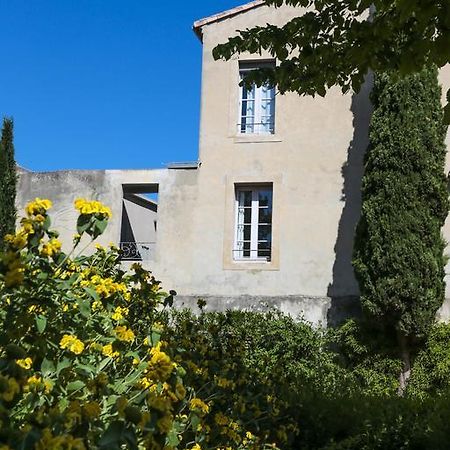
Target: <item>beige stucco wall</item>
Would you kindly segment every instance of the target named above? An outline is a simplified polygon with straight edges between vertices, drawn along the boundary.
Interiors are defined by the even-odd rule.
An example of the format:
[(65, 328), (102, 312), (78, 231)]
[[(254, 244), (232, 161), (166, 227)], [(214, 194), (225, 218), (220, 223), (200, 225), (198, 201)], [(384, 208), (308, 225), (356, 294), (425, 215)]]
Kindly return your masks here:
[[(179, 274), (189, 271), (190, 265), (192, 222), (189, 218), (197, 188), (197, 170), (164, 170), (146, 170), (64, 171), (40, 173), (24, 172), (20, 174), (18, 187), (17, 206), (20, 214), (27, 202), (37, 197), (52, 199), (53, 207), (49, 212), (52, 219), (52, 227), (60, 232), (60, 237), (63, 242), (65, 251), (70, 251), (73, 236), (76, 232), (76, 221), (78, 214), (73, 205), (74, 200), (79, 197), (98, 200), (109, 206), (112, 211), (112, 217), (105, 232), (96, 242), (106, 246), (110, 243), (118, 244), (120, 240), (121, 223), (123, 202), (123, 187), (130, 185), (159, 185), (158, 230), (157, 244), (154, 248), (154, 259), (147, 266), (160, 278), (164, 277), (165, 285), (170, 289)], [(154, 214), (150, 214), (148, 210), (142, 210), (141, 225), (136, 229), (144, 240), (152, 240), (152, 231), (154, 227)], [(144, 234), (145, 220), (150, 230), (148, 234)], [(86, 251), (93, 251), (95, 247), (93, 243)], [(134, 222), (137, 218), (133, 213)]]
[[(241, 136), (237, 135), (239, 66), (237, 58), (227, 62), (213, 60), (211, 53), (215, 45), (226, 40), (235, 30), (268, 23), (282, 24), (299, 12), (291, 8), (276, 9), (261, 7), (229, 19), (203, 27), (203, 62), (200, 141), (199, 202), (202, 207), (195, 210), (196, 227), (203, 232), (195, 235), (196, 248), (202, 249), (193, 269), (195, 273), (186, 291), (216, 295), (263, 295), (344, 296), (357, 294), (358, 290), (351, 272), (350, 261), (351, 249), (342, 249), (345, 253), (337, 263), (334, 249), (338, 239), (338, 229), (345, 204), (342, 198), (343, 180), (341, 171), (351, 151), (350, 164), (359, 165), (367, 142), (367, 126), (370, 109), (366, 90), (355, 99), (334, 89), (324, 98), (299, 98), (295, 93), (276, 97), (276, 133), (272, 136)], [(234, 228), (234, 182), (274, 182), (274, 252), (277, 256), (271, 263), (250, 265), (230, 261)], [(359, 185), (348, 188), (353, 191), (352, 208), (358, 209)], [(353, 120), (359, 121), (359, 132), (354, 135)], [(350, 221), (358, 216), (347, 210), (347, 217)], [(254, 60), (255, 55), (239, 57)]]

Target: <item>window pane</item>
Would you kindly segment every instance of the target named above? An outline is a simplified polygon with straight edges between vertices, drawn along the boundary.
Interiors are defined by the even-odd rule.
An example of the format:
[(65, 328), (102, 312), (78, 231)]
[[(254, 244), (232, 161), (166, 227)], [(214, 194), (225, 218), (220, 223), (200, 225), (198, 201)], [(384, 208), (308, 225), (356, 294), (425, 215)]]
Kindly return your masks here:
[(244, 223), (246, 224), (250, 224), (251, 222), (251, 212), (252, 214), (251, 208), (245, 208), (244, 213)]
[(270, 260), (271, 254), (271, 244), (268, 242), (262, 242), (258, 243), (258, 257), (263, 257), (268, 259), (269, 260)]
[(259, 206), (272, 206), (272, 190), (268, 190), (264, 189), (265, 190), (260, 190), (258, 194)]
[(245, 225), (244, 228), (243, 234), (244, 240), (246, 240), (250, 241), (251, 237), (251, 225)]
[(240, 191), (239, 194), (239, 206), (242, 207), (251, 207), (252, 201), (252, 191)]
[(266, 207), (264, 208), (259, 208), (259, 215), (258, 222), (261, 224), (270, 224), (272, 221), (272, 208)]
[(251, 243), (249, 242), (244, 242), (243, 245), (244, 246), (243, 257), (245, 257), (249, 258), (251, 255), (250, 247)]
[(272, 231), (271, 225), (259, 225), (258, 230), (258, 241), (271, 241), (271, 229)]

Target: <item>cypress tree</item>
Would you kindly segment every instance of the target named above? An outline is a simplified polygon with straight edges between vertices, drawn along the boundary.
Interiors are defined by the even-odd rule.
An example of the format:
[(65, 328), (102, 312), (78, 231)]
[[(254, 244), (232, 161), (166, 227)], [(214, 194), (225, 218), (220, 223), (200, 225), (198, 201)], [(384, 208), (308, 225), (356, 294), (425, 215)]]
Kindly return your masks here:
[(4, 118), (0, 142), (0, 249), (3, 248), (3, 239), (6, 234), (13, 232), (15, 228), (16, 214), (15, 202), (16, 192), (16, 183), (17, 179), (16, 172), (16, 168), (14, 156), (13, 133), (13, 120), (9, 118)]
[(444, 171), (446, 153), (445, 138), (446, 134), (441, 103), (441, 91), (437, 77), (437, 69), (433, 67), (401, 79), (393, 74), (380, 74), (376, 75), (372, 98), (374, 111), (370, 127), (370, 144), (365, 159), (365, 172), (362, 190), (362, 215), (356, 231), (355, 248), (353, 264), (360, 287), (363, 310), (367, 319), (386, 335), (395, 336), (400, 357), (403, 361), (399, 392), (403, 394), (410, 374), (410, 361), (416, 347), (428, 333), (445, 296), (444, 268), (446, 261), (444, 254), (445, 242), (440, 231), (448, 214), (449, 204), (446, 178)]

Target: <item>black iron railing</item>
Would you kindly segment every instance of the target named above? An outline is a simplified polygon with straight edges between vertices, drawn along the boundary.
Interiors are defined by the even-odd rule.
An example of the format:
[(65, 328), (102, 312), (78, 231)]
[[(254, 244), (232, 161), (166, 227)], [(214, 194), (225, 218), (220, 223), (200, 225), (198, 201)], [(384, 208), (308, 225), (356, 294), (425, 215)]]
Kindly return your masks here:
[(154, 251), (156, 243), (154, 242), (120, 242), (121, 260), (124, 261), (148, 261), (154, 259)]

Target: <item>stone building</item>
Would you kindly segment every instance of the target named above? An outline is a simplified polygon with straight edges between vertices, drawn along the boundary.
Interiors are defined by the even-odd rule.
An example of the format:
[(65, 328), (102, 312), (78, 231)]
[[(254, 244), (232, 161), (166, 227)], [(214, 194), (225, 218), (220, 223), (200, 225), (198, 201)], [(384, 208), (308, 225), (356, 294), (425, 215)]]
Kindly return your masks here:
[[(277, 63), (267, 55), (241, 55), (227, 62), (213, 60), (212, 49), (234, 34), (236, 30), (269, 23), (281, 25), (302, 12), (302, 8), (271, 8), (259, 0), (234, 9), (197, 21), (194, 30), (203, 46), (200, 140), (198, 161), (171, 165), (162, 170), (132, 170), (66, 171), (39, 173), (23, 171), (20, 176), (18, 208), (34, 197), (51, 198), (55, 204), (52, 213), (54, 226), (62, 232), (62, 239), (68, 246), (75, 231), (76, 214), (73, 208), (73, 200), (78, 197), (100, 200), (111, 207), (114, 215), (101, 242), (119, 242), (124, 252), (124, 261), (139, 260), (161, 279), (165, 288), (177, 290), (180, 304), (193, 305), (199, 297), (207, 300), (209, 309), (278, 307), (282, 310), (316, 323), (330, 324), (357, 310), (358, 287), (351, 266), (354, 232), (360, 213), (360, 193), (364, 153), (368, 143), (368, 128), (371, 112), (369, 97), (371, 86), (370, 75), (360, 93), (343, 95), (339, 89), (331, 89), (325, 98), (300, 97), (295, 94), (278, 95), (275, 89), (265, 86), (248, 90), (238, 86), (240, 79), (247, 70)], [(443, 84), (450, 85), (450, 72), (441, 73)], [(450, 226), (443, 231), (450, 238)], [(448, 317), (445, 305), (440, 313)]]

